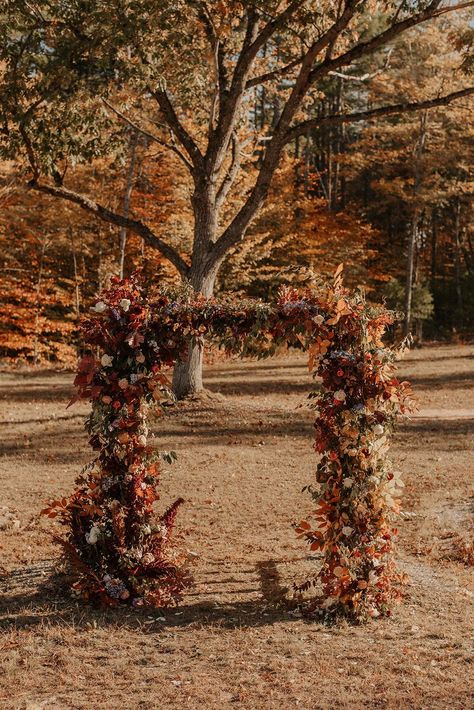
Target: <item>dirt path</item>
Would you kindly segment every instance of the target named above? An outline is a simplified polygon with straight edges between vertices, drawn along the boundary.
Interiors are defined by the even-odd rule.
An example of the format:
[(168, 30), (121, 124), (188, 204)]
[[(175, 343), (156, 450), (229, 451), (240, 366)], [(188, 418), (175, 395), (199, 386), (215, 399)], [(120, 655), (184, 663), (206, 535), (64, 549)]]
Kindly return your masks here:
[(184, 710), (267, 709), (447, 708), (467, 710), (473, 706), (474, 568), (463, 564), (473, 532), (474, 492), (471, 461), (474, 438), (474, 347), (441, 347), (413, 352), (403, 363), (402, 376), (413, 380), (422, 408), (397, 434), (392, 459), (403, 470), (406, 488), (398, 551), (399, 564), (410, 576), (406, 599), (392, 619), (358, 627), (325, 627), (278, 609), (274, 603), (293, 582), (305, 579), (318, 564), (294, 536), (290, 523), (312, 508), (301, 487), (311, 481), (316, 461), (311, 446), (312, 414), (304, 407), (309, 377), (302, 358), (254, 362), (229, 362), (208, 368), (206, 383), (223, 397), (181, 405), (153, 424), (158, 448), (178, 451), (178, 463), (163, 473), (161, 508), (181, 494), (187, 502), (180, 519), (187, 547), (195, 553), (195, 584), (179, 609), (152, 613), (102, 612), (79, 605), (59, 593), (50, 576), (57, 551), (49, 542), (50, 521), (39, 520), (37, 514), (47, 498), (70, 492), (75, 476), (90, 456), (82, 426), (86, 406), (65, 410), (70, 391), (71, 374), (0, 374), (1, 500), (10, 517), (6, 530), (0, 531), (0, 564), (7, 570), (0, 610), (1, 638), (0, 707), (7, 709), (166, 709), (178, 706)]

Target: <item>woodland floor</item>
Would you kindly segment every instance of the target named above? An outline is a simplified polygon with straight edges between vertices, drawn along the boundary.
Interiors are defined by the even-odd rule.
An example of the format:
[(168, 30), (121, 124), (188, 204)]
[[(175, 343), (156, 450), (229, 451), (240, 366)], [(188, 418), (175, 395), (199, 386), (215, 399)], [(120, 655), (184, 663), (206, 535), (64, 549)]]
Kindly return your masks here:
[(261, 362), (229, 362), (208, 367), (206, 384), (223, 397), (178, 405), (154, 425), (158, 447), (178, 451), (179, 461), (162, 474), (162, 508), (180, 494), (187, 500), (178, 522), (187, 532), (185, 543), (196, 555), (194, 569), (196, 583), (178, 609), (152, 612), (94, 610), (72, 600), (58, 589), (53, 574), (58, 551), (47, 536), (54, 523), (37, 515), (46, 500), (71, 491), (75, 477), (90, 455), (82, 423), (87, 406), (66, 409), (72, 381), (72, 373), (22, 372), (0, 374), (0, 504), (20, 522), (20, 527), (0, 531), (0, 563), (4, 570), (0, 608), (0, 707), (5, 710), (68, 709), (179, 710), (272, 709), (330, 710), (367, 708), (466, 709), (474, 707), (474, 567), (464, 546), (473, 536), (474, 491), (472, 456), (474, 440), (474, 346), (428, 347), (411, 353), (402, 364), (402, 375), (412, 380), (421, 403), (421, 412), (398, 430), (391, 456), (404, 473), (406, 485), (398, 551), (399, 566), (410, 576), (406, 598), (390, 620), (375, 620), (365, 626), (327, 626), (292, 615), (273, 603), (293, 581), (302, 581), (318, 566), (290, 525), (311, 510), (311, 502), (301, 488), (313, 479), (312, 412), (304, 407), (309, 381), (303, 358), (294, 357)]

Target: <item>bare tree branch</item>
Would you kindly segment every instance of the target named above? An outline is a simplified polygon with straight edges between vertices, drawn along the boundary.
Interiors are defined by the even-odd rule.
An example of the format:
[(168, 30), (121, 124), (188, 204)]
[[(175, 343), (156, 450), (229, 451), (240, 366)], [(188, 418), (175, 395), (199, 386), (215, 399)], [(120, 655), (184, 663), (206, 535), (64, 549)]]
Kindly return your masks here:
[(237, 60), (230, 85), (221, 93), (219, 105), (219, 112), (217, 124), (209, 137), (208, 147), (205, 156), (208, 174), (214, 178), (218, 175), (224, 161), (234, 129), (240, 107), (242, 102), (245, 84), (255, 56), (249, 55), (249, 49), (254, 42), (258, 31), (258, 14), (253, 6), (247, 8), (247, 26), (240, 53)]
[(158, 89), (154, 90), (149, 86), (150, 92), (157, 102), (164, 116), (167, 123), (177, 137), (182, 146), (184, 147), (188, 154), (194, 167), (201, 167), (203, 157), (195, 141), (181, 123), (169, 98), (165, 89)]
[(232, 138), (232, 157), (230, 166), (221, 184), (216, 196), (216, 205), (218, 210), (220, 209), (230, 190), (240, 169), (240, 165), (241, 145), (235, 132)]
[(331, 71), (327, 74), (338, 77), (348, 81), (363, 82), (370, 80), (374, 78), (382, 73), (389, 67), (390, 59), (392, 52), (392, 48), (388, 51), (386, 59), (382, 67), (370, 73), (368, 72), (360, 76), (345, 73), (336, 71)]
[(259, 32), (257, 36), (246, 51), (245, 61), (253, 60), (257, 55), (260, 50), (268, 41), (295, 13), (299, 9), (304, 5), (307, 0), (293, 0), (285, 9), (274, 18), (266, 24), (264, 28)]
[(189, 266), (174, 248), (155, 235), (150, 228), (140, 221), (129, 218), (114, 212), (86, 196), (62, 187), (58, 187), (41, 183), (35, 177), (28, 185), (33, 189), (52, 196), (61, 198), (75, 204), (104, 221), (128, 229), (143, 238), (148, 245), (156, 249), (175, 266), (181, 275), (186, 278), (189, 271)]
[(283, 67), (265, 73), (257, 76), (249, 80), (246, 84), (246, 89), (249, 89), (267, 82), (287, 75), (295, 68), (301, 64), (304, 58), (304, 55), (301, 56), (289, 63)]
[[(266, 15), (271, 17), (270, 21), (257, 36), (253, 44), (248, 48), (250, 53), (257, 49), (254, 54), (254, 58), (258, 52), (271, 38), (295, 13), (299, 9), (305, 4), (307, 0), (291, 3), (284, 11), (274, 17), (263, 11)], [(285, 29), (291, 33), (296, 35), (306, 47), (307, 51), (284, 67), (273, 70), (249, 80), (245, 88), (251, 88), (269, 80), (288, 73), (294, 68), (301, 64), (307, 53), (315, 43), (307, 44), (303, 36), (298, 33), (288, 24)], [(345, 12), (351, 6), (355, 4), (354, 0), (346, 0), (345, 5)], [(326, 36), (325, 31), (322, 36)]]
[(222, 47), (222, 43), (216, 31), (207, 3), (203, 0), (190, 0), (192, 5), (196, 8), (197, 16), (203, 27), (211, 49), (214, 67), (214, 84), (209, 112), (209, 137), (214, 129), (215, 125), (217, 107), (222, 100), (228, 87), (228, 80), (225, 65), (225, 55)]
[(217, 77), (218, 81), (220, 95), (221, 99), (228, 87), (228, 80), (227, 71), (225, 65), (225, 54), (222, 41), (219, 37), (213, 22), (212, 16), (207, 3), (202, 0), (192, 0), (198, 9), (198, 17), (203, 25), (210, 45), (213, 51)]
[(219, 43), (218, 41), (213, 49), (213, 54), (215, 73), (214, 87), (209, 112), (209, 126), (208, 135), (211, 136), (215, 126), (217, 108), (219, 103), (219, 99), (221, 95), (221, 91), (219, 77)]
[(179, 149), (176, 145), (171, 145), (157, 136), (144, 129), (111, 104), (107, 99), (103, 98), (101, 99), (107, 106), (111, 110), (125, 123), (136, 131), (165, 148), (176, 154), (184, 163), (191, 173), (193, 170), (193, 166), (186, 157)]
[(197, 10), (197, 16), (204, 28), (211, 46), (214, 46), (218, 40), (215, 28), (207, 4), (204, 0), (190, 0), (190, 4), (194, 6)]
[(309, 130), (317, 128), (323, 125), (355, 122), (373, 119), (396, 114), (402, 114), (424, 110), (447, 105), (460, 98), (474, 94), (474, 87), (469, 87), (438, 98), (417, 102), (406, 102), (364, 111), (346, 114), (339, 114), (331, 115), (305, 121), (293, 127), (288, 131), (286, 139), (287, 143), (304, 134)]
[(23, 124), (20, 124), (19, 131), (22, 137), (27, 153), (28, 158), (33, 175), (35, 180), (39, 178), (40, 170), (36, 158), (34, 151), (33, 146), (27, 132)]
[[(331, 39), (331, 40), (328, 44), (326, 51), (326, 59), (332, 58), (331, 57), (336, 43), (338, 38), (339, 38), (339, 34), (335, 34)], [(342, 2), (344, 0), (338, 0), (338, 3), (337, 16), (340, 16), (341, 12), (341, 8)], [(346, 4), (348, 5), (351, 3), (347, 2)]]
[(212, 250), (212, 258), (217, 264), (224, 258), (227, 251), (244, 238), (247, 227), (265, 199), (275, 170), (278, 164), (282, 148), (286, 141), (285, 137), (292, 120), (306, 93), (313, 64), (317, 55), (330, 44), (349, 23), (363, 0), (347, 0), (344, 9), (339, 17), (330, 28), (314, 42), (305, 55), (297, 79), (280, 117), (268, 146), (259, 174), (247, 200), (216, 242)]
[(206, 157), (209, 167), (209, 171), (215, 174), (220, 171), (232, 136), (250, 72), (254, 61), (260, 50), (272, 36), (276, 32), (286, 23), (307, 0), (293, 0), (284, 10), (259, 30), (259, 11), (253, 5), (247, 8), (247, 27), (244, 40), (235, 67), (230, 86), (221, 99), (218, 123), (210, 141)]
[(445, 14), (474, 6), (474, 0), (470, 0), (459, 4), (439, 8), (440, 0), (436, 0), (429, 5), (426, 9), (401, 21), (391, 24), (386, 30), (372, 38), (355, 46), (341, 55), (332, 59), (328, 59), (323, 62), (312, 70), (309, 83), (312, 85), (318, 79), (341, 67), (349, 64), (355, 60), (373, 53), (378, 49), (397, 37), (404, 32), (409, 29), (432, 19), (435, 19)]

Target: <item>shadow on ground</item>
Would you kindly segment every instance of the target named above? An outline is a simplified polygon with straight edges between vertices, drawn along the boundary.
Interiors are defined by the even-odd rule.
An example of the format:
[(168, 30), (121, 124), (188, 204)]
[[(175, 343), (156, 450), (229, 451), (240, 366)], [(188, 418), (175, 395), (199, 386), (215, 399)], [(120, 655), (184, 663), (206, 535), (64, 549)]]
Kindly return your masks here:
[(462, 389), (471, 387), (474, 379), (474, 370), (470, 370), (462, 373), (442, 373), (424, 376), (418, 376), (414, 374), (409, 377), (410, 382), (416, 391), (417, 386), (421, 389), (430, 389), (436, 387), (436, 389)]
[(24, 384), (22, 380), (16, 382), (12, 385), (11, 383), (4, 383), (0, 388), (0, 399), (7, 400), (10, 402), (45, 402), (58, 403), (63, 399), (65, 406), (74, 393), (73, 380), (72, 375), (70, 384), (52, 385), (46, 382), (40, 383)]
[[(227, 590), (227, 596), (232, 598), (219, 603), (213, 590), (211, 599), (189, 600), (203, 595), (190, 589), (179, 607), (164, 609), (133, 609), (126, 607), (103, 609), (72, 600), (69, 594), (69, 578), (64, 574), (57, 573), (52, 563), (48, 561), (15, 570), (0, 577), (0, 589), (5, 594), (0, 604), (0, 629), (7, 630), (32, 627), (44, 624), (51, 625), (69, 625), (77, 629), (95, 627), (122, 626), (158, 634), (164, 628), (172, 627), (213, 625), (227, 628), (267, 626), (279, 621), (292, 621), (302, 616), (293, 610), (287, 600), (288, 588), (282, 584), (277, 563), (289, 561), (269, 559), (257, 562), (254, 567), (238, 573), (240, 577), (244, 574), (250, 577), (250, 583), (256, 582), (256, 586), (248, 587), (247, 581), (219, 577), (213, 584), (220, 585), (238, 582), (241, 586), (231, 592)], [(260, 597), (252, 600), (247, 598), (250, 592), (257, 593)], [(198, 585), (210, 584), (201, 574)], [(223, 573), (206, 570), (203, 574), (219, 575)]]

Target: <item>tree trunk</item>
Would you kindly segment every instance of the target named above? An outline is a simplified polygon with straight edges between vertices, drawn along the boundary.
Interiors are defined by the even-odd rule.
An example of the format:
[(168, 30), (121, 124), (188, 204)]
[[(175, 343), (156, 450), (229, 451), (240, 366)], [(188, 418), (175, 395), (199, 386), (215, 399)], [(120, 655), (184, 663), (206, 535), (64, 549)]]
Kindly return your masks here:
[(436, 292), (437, 267), (438, 247), (438, 221), (436, 208), (432, 210), (431, 239), (431, 259), (430, 280), (431, 290), (433, 297)]
[[(126, 187), (123, 200), (123, 217), (129, 217), (131, 196), (132, 195), (138, 140), (138, 131), (134, 131), (131, 135), (130, 140), (130, 159), (126, 181)], [(126, 252), (127, 236), (127, 228), (123, 225), (120, 229), (119, 273), (120, 280), (124, 278), (124, 269)]]
[(422, 182), (421, 164), (421, 160), (424, 150), (427, 133), (427, 112), (425, 111), (420, 116), (420, 125), (418, 138), (413, 153), (413, 164), (414, 184), (413, 189), (414, 207), (411, 228), (408, 241), (405, 295), (405, 321), (404, 325), (405, 335), (409, 335), (411, 327), (412, 315), (412, 300), (415, 270), (415, 263), (418, 253), (418, 241), (420, 225), (420, 207), (418, 203), (418, 196)]
[(461, 276), (461, 243), (460, 234), (461, 236), (460, 219), (461, 207), (459, 198), (457, 198), (455, 208), (455, 282), (457, 306), (456, 313), (457, 327), (458, 325), (461, 329), (463, 325), (463, 298)]
[(418, 222), (418, 213), (415, 211), (412, 222), (408, 243), (407, 260), (405, 295), (405, 316), (404, 331), (406, 336), (409, 335), (411, 329), (412, 315), (412, 299), (413, 287), (414, 265), (415, 253), (417, 244)]
[(43, 276), (45, 255), (47, 247), (47, 237), (45, 236), (42, 241), (39, 262), (36, 289), (35, 316), (33, 347), (33, 364), (37, 366), (39, 355), (38, 348), (40, 332), (39, 324), (40, 326), (41, 304), (41, 291)]
[(72, 248), (72, 252), (74, 273), (74, 309), (76, 317), (76, 321), (79, 322), (80, 318), (80, 306), (81, 300), (80, 281), (78, 273), (77, 255), (73, 244)]
[[(183, 362), (179, 362), (174, 366), (172, 385), (173, 392), (178, 400), (182, 399), (203, 390), (202, 370), (203, 364), (204, 343), (202, 339), (199, 343), (194, 343), (190, 342), (187, 357)], [(191, 277), (191, 282), (195, 290), (208, 298), (212, 296), (214, 287), (216, 273), (209, 273), (199, 276)]]
[[(217, 273), (220, 264), (211, 263), (208, 258), (210, 249), (215, 239), (217, 229), (218, 209), (216, 203), (216, 196), (215, 185), (203, 176), (202, 184), (198, 185), (192, 199), (195, 223), (192, 262), (189, 274), (189, 280), (195, 292), (200, 293), (207, 298), (212, 297)], [(173, 374), (172, 389), (178, 400), (203, 390), (202, 373), (204, 344), (202, 340), (198, 343), (190, 341), (187, 358), (182, 362), (176, 363)]]

